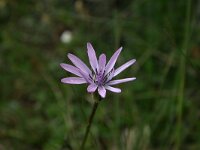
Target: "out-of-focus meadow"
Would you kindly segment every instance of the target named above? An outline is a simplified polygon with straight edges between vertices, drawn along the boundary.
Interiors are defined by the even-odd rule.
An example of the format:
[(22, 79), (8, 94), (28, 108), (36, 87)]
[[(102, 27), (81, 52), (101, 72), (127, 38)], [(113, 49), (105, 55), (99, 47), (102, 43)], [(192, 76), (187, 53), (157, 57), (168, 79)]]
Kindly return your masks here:
[(125, 77), (138, 77), (135, 81), (119, 85), (122, 90), (122, 94), (115, 94), (108, 92), (106, 99), (101, 102), (96, 114), (86, 146), (88, 150), (168, 150), (172, 149), (181, 150), (200, 150), (200, 2), (193, 0), (154, 0), (78, 0), (74, 1), (66, 0), (43, 0), (39, 1), (31, 0), (0, 0), (0, 150), (75, 150), (79, 148), (92, 107), (92, 99), (86, 90), (86, 85), (69, 85), (60, 83), (60, 79), (72, 75), (62, 70), (59, 64), (63, 62), (70, 63), (67, 57), (67, 53), (74, 53), (88, 64), (86, 45), (88, 41), (92, 43), (98, 54), (105, 53), (109, 58), (119, 46), (123, 46), (124, 48), (117, 62), (118, 66), (133, 58), (137, 59), (136, 63), (117, 77), (119, 79)]

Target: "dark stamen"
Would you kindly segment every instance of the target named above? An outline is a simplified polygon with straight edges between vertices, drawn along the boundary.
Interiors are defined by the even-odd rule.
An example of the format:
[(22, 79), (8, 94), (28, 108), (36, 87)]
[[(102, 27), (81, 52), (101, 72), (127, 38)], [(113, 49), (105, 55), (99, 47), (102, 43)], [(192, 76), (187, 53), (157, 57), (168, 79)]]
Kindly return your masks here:
[(89, 74), (90, 79), (92, 79), (92, 76)]

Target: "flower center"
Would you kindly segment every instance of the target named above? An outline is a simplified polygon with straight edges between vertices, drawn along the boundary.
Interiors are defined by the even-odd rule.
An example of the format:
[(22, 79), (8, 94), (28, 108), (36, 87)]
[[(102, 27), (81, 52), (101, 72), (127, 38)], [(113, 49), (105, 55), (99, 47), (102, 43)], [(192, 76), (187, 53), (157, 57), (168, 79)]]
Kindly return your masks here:
[(92, 79), (94, 83), (98, 85), (98, 86), (102, 86), (106, 84), (106, 83), (112, 79), (113, 75), (112, 76), (113, 70), (111, 71), (106, 75), (105, 74), (105, 70), (101, 70), (99, 71), (95, 70), (97, 71), (95, 72)]
[(103, 72), (104, 71), (99, 71), (96, 75), (96, 83), (99, 85), (103, 85), (105, 80), (105, 71)]

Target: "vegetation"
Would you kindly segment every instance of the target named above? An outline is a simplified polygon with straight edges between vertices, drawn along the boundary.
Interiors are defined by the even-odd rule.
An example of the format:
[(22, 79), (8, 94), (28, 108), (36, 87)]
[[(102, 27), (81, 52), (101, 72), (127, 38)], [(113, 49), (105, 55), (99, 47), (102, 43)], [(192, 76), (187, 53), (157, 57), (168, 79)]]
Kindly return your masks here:
[[(70, 63), (66, 56), (68, 52), (74, 53), (87, 63), (86, 42), (91, 42), (98, 54), (105, 53), (110, 57), (118, 47), (123, 46), (123, 51), (117, 63), (118, 66), (133, 58), (137, 59), (136, 64), (121, 74), (119, 78), (135, 76), (138, 80), (117, 86), (123, 90), (121, 94), (108, 93), (107, 98), (100, 103), (92, 125), (86, 146), (88, 150), (151, 150), (200, 150), (200, 144), (200, 64), (200, 31), (199, 24), (200, 10), (200, 2), (193, 0), (156, 0), (152, 1), (142, 0), (93, 0), (78, 0), (74, 1), (66, 0), (44, 0), (40, 1), (30, 0), (11, 1), (1, 0), (0, 5), (0, 131), (0, 150), (56, 150), (79, 149), (92, 107), (92, 96), (86, 92), (86, 85), (68, 85), (60, 83), (60, 79), (71, 75), (62, 70), (59, 64), (63, 62)], [(71, 40), (64, 41), (60, 38), (64, 31), (71, 34)]]

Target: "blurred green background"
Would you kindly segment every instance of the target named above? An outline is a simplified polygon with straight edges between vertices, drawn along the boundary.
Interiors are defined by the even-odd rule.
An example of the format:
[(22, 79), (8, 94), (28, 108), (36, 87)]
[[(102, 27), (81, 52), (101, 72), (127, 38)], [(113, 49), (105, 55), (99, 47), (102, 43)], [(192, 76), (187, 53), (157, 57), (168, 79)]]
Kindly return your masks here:
[(101, 102), (96, 114), (86, 146), (88, 150), (169, 150), (174, 149), (179, 150), (200, 150), (200, 1), (190, 0), (78, 0), (43, 0), (39, 1), (33, 0), (0, 0), (0, 150), (75, 150), (79, 148), (92, 107), (92, 98), (86, 91), (86, 85), (69, 85), (60, 83), (60, 79), (72, 75), (61, 69), (59, 63), (70, 63), (67, 57), (67, 53), (73, 53), (81, 58), (84, 62), (88, 62), (86, 47), (88, 41), (92, 43), (98, 54), (105, 53), (109, 58), (119, 46), (124, 47), (116, 66), (120, 65), (133, 58), (138, 59), (135, 64), (116, 78), (136, 76), (138, 80), (117, 86), (122, 89), (122, 94), (113, 94), (109, 92), (105, 100)]

